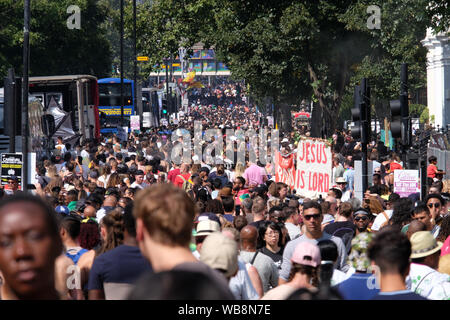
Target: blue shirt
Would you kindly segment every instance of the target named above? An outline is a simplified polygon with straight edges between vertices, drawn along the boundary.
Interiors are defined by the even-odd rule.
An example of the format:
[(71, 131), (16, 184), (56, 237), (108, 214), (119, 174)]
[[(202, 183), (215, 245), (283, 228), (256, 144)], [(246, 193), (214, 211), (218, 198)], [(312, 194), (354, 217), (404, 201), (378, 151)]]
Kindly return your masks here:
[(152, 270), (150, 263), (143, 257), (138, 247), (125, 245), (121, 245), (98, 256), (94, 261), (91, 269), (89, 275), (88, 290), (104, 290), (106, 299), (109, 297), (126, 296), (127, 292), (121, 291), (129, 291), (131, 288), (122, 284), (133, 285), (141, 275)]
[(380, 292), (375, 296), (371, 299), (374, 300), (429, 300), (417, 294), (408, 290), (400, 290), (402, 291), (384, 292)]
[(377, 288), (375, 275), (367, 273), (354, 273), (351, 277), (337, 285), (336, 288), (345, 300), (370, 300), (379, 293), (379, 289)]
[(349, 190), (353, 191), (354, 189), (354, 175), (355, 171), (352, 167), (351, 169), (346, 169), (343, 175), (343, 177), (347, 182), (347, 190)]

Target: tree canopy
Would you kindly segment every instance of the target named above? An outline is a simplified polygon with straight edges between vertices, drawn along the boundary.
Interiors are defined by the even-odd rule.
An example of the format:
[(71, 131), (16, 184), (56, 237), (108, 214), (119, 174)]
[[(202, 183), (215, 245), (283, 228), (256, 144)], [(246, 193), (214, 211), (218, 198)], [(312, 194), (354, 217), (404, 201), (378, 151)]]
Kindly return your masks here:
[[(45, 75), (72, 74), (91, 74), (101, 77), (107, 75), (111, 67), (110, 45), (104, 35), (103, 23), (108, 11), (104, 3), (97, 0), (36, 0), (31, 2), (30, 41), (30, 76)], [(0, 0), (0, 73), (6, 75), (8, 68), (13, 67), (19, 76), (22, 72), (24, 12), (24, 1)], [(66, 12), (69, 5), (78, 5), (81, 10), (81, 29), (68, 29), (67, 20), (71, 14)]]

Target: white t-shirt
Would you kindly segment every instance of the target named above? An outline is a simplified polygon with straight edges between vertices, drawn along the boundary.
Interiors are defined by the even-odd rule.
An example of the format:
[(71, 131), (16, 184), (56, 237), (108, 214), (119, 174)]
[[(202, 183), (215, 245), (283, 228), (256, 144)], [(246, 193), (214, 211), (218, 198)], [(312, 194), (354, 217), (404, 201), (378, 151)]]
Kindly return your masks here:
[(60, 155), (64, 155), (66, 152), (67, 151), (65, 145), (63, 144), (57, 144), (55, 147), (56, 150), (57, 148), (60, 152)]
[(410, 265), (410, 272), (406, 279), (406, 285), (408, 289), (428, 299), (435, 300), (446, 300), (450, 299), (450, 275), (444, 274), (437, 271), (425, 265), (412, 263)]
[(292, 240), (301, 235), (301, 231), (299, 226), (297, 226), (292, 223), (288, 222), (286, 223), (285, 224), (286, 229), (287, 228), (290, 239)]
[[(106, 177), (103, 175), (98, 178), (98, 181), (102, 182), (102, 184), (103, 182), (105, 189), (108, 182), (111, 175), (111, 174), (107, 175)], [(84, 171), (84, 168), (83, 169)]]
[(230, 279), (229, 283), (229, 287), (231, 291), (237, 300), (257, 300), (260, 298), (253, 285), (246, 269), (245, 263), (238, 257), (238, 265), (239, 269), (236, 275)]
[[(387, 221), (386, 217), (381, 213), (379, 213), (376, 217), (373, 224), (371, 229), (375, 231), (378, 231), (383, 224), (383, 223)], [(391, 216), (392, 218), (393, 210), (385, 210), (384, 212), (386, 213), (390, 220)]]
[(352, 195), (352, 194), (351, 190), (346, 190), (343, 194), (341, 198), (341, 202), (345, 202), (351, 199)]
[(348, 279), (351, 275), (352, 274), (345, 273), (337, 269), (334, 269), (333, 274), (331, 280), (331, 286), (333, 286), (337, 285), (342, 282)]
[(131, 184), (131, 188), (136, 188), (143, 189), (149, 186), (147, 183), (143, 182), (140, 184), (139, 185), (136, 181)]

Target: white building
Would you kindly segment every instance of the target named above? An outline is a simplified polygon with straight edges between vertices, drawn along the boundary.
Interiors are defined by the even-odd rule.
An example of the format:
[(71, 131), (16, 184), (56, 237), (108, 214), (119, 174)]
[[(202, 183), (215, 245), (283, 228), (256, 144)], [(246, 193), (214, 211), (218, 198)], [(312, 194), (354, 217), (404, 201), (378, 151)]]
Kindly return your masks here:
[(445, 35), (444, 33), (434, 34), (432, 33), (431, 29), (428, 29), (426, 38), (421, 43), (428, 49), (427, 58), (427, 91), (428, 105), (430, 117), (434, 114), (434, 125), (435, 127), (439, 126), (441, 128), (450, 125), (450, 37)]

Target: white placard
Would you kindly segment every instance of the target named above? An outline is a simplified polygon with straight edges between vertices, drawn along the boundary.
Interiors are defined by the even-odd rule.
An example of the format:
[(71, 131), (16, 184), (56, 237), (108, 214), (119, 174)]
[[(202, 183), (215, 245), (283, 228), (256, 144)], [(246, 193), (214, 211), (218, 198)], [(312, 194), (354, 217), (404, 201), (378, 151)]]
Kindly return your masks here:
[(407, 197), (411, 194), (420, 192), (420, 187), (419, 170), (401, 170), (397, 169), (399, 170), (394, 170), (394, 193), (398, 193), (400, 197)]

